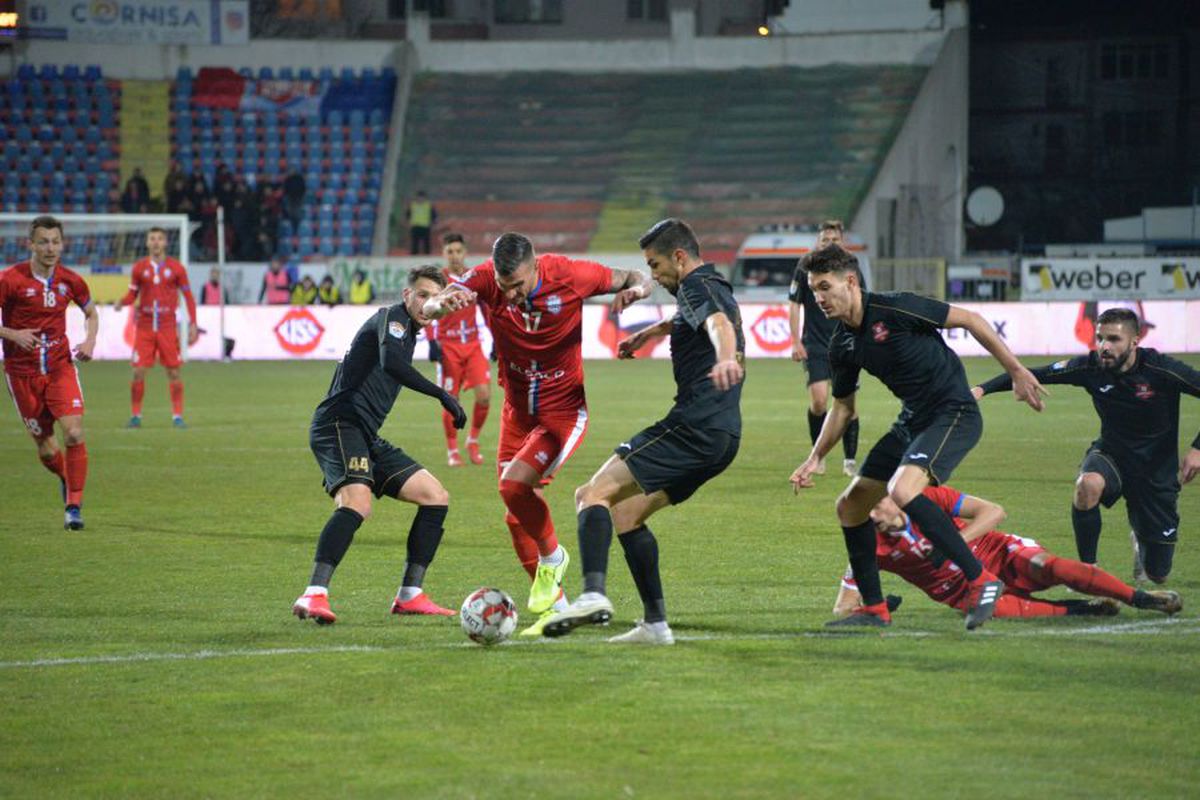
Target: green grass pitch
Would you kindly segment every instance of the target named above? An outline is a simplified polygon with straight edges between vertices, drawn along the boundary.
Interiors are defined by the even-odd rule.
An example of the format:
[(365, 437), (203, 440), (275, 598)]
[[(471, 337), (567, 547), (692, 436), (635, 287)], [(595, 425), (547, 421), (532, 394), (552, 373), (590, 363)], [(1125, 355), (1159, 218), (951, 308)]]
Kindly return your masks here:
[[(316, 537), (331, 508), (307, 445), (308, 417), (328, 385), (333, 364), (190, 364), (185, 368), (188, 431), (172, 430), (162, 370), (148, 380), (144, 429), (128, 431), (128, 367), (111, 363), (83, 366), (90, 468), (83, 533), (64, 532), (56, 481), (37, 464), (33, 446), (10, 410), (0, 419), (0, 796), (518, 798), (1195, 797), (1200, 776), (1200, 529), (1200, 485), (1181, 494), (1182, 538), (1170, 586), (1184, 594), (1185, 611), (1173, 620), (1128, 609), (1108, 620), (996, 621), (969, 635), (956, 615), (886, 575), (885, 587), (906, 602), (885, 634), (823, 634), (846, 558), (831, 507), (846, 481), (833, 469), (806, 495), (794, 498), (786, 479), (808, 450), (802, 368), (786, 362), (753, 362), (744, 396), (745, 437), (735, 465), (686, 504), (654, 517), (669, 611), (680, 643), (673, 648), (623, 648), (603, 642), (641, 615), (618, 545), (610, 556), (613, 627), (581, 630), (565, 640), (484, 648), (468, 643), (455, 620), (396, 618), (387, 613), (402, 567), (411, 507), (383, 501), (359, 533), (331, 588), (339, 623), (326, 629), (290, 617), (290, 604), (306, 584)], [(1099, 426), (1087, 395), (1072, 387), (1055, 387), (1041, 416), (1001, 395), (984, 400), (985, 437), (954, 477), (954, 486), (1002, 503), (1010, 513), (1005, 528), (1073, 556), (1068, 507), (1075, 468)], [(452, 494), (446, 537), (425, 583), (434, 600), (453, 606), (478, 585), (499, 585), (523, 605), (527, 583), (511, 551), (491, 466), (447, 469), (437, 403), (405, 392), (382, 433), (430, 467)], [(666, 411), (673, 389), (667, 362), (606, 362), (587, 365), (592, 424), (585, 442), (548, 492), (562, 541), (576, 555), (572, 494), (618, 443)], [(893, 420), (898, 404), (869, 379), (860, 394), (863, 454)], [(1123, 504), (1106, 514), (1100, 562), (1128, 580), (1130, 558)], [(1200, 401), (1184, 397), (1180, 440), (1188, 443), (1200, 427)], [(974, 381), (994, 374), (994, 361), (967, 364)], [(484, 442), (494, 448), (499, 413), (492, 411)]]

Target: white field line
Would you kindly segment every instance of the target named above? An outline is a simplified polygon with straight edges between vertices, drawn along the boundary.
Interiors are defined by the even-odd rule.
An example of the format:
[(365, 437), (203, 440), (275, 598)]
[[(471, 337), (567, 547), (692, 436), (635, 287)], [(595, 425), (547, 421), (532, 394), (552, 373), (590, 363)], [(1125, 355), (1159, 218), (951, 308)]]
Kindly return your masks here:
[[(389, 646), (357, 645), (338, 645), (323, 647), (308, 647), (214, 650), (156, 653), (152, 652), (74, 657), (56, 657), (19, 661), (0, 661), (0, 670), (71, 666), (83, 666), (181, 661), (195, 661), (230, 658), (351, 653), (403, 652), (407, 651), (476, 648), (474, 644), (465, 641), (457, 643), (426, 643)], [(1015, 638), (1050, 636), (1141, 635), (1200, 635), (1200, 620), (1176, 620), (1162, 619), (1071, 628), (1054, 628), (1042, 627), (1017, 630), (990, 628), (972, 633), (970, 637)], [(947, 638), (952, 635), (923, 631), (903, 631), (838, 633), (817, 631), (802, 631), (791, 634), (768, 633), (741, 635), (706, 634), (676, 636), (677, 642), (723, 642), (812, 639), (834, 639), (851, 640), (865, 636), (884, 638)], [(528, 641), (517, 639), (505, 643), (502, 647), (555, 646), (558, 642), (546, 639)], [(579, 637), (563, 641), (578, 645), (606, 644), (605, 638)]]

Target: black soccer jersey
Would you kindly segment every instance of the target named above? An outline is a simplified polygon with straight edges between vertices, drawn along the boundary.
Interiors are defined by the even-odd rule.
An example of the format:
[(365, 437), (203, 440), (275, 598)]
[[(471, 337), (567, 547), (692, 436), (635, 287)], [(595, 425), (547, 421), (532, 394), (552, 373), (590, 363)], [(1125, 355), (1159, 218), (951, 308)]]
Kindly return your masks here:
[(845, 398), (857, 390), (859, 372), (863, 369), (883, 382), (902, 403), (899, 422), (914, 430), (922, 430), (946, 404), (974, 403), (961, 361), (943, 340), (939, 330), (945, 326), (950, 307), (946, 303), (905, 292), (877, 293), (863, 291), (863, 319), (859, 328), (849, 328), (842, 320), (836, 323), (829, 348), (834, 398)]
[(745, 343), (739, 307), (733, 296), (731, 284), (715, 271), (713, 264), (705, 264), (685, 276), (676, 291), (677, 309), (673, 319), (670, 340), (673, 372), (677, 388), (674, 405), (668, 415), (668, 419), (676, 419), (701, 428), (712, 428), (740, 436), (741, 429), (740, 400), (742, 387), (741, 383), (722, 393), (708, 376), (717, 360), (717, 354), (705, 328), (705, 322), (713, 313), (722, 312), (729, 318), (735, 331), (737, 360), (744, 365)]
[(804, 310), (803, 325), (801, 339), (806, 350), (827, 351), (836, 322), (826, 316), (817, 303), (816, 298), (809, 286), (806, 272), (797, 265), (790, 288), (788, 297), (790, 301), (801, 304)]
[(336, 369), (326, 397), (317, 407), (312, 422), (314, 426), (326, 424), (336, 419), (355, 421), (369, 438), (376, 436), (405, 382), (400, 378), (405, 366), (410, 370), (419, 327), (410, 317), (402, 303), (377, 311), (357, 332), (348, 350)]
[[(1138, 348), (1133, 366), (1123, 373), (1103, 368), (1095, 352), (1034, 369), (1033, 373), (1042, 384), (1068, 384), (1082, 387), (1091, 395), (1094, 407), (1101, 421), (1099, 448), (1122, 463), (1122, 469), (1134, 469), (1154, 478), (1154, 482), (1173, 481), (1179, 464), (1178, 450), (1180, 394), (1200, 397), (1200, 372), (1182, 362), (1150, 348)], [(981, 384), (985, 394), (1010, 389), (1013, 382), (1006, 373)], [(1193, 443), (1193, 447), (1200, 447), (1200, 434)]]

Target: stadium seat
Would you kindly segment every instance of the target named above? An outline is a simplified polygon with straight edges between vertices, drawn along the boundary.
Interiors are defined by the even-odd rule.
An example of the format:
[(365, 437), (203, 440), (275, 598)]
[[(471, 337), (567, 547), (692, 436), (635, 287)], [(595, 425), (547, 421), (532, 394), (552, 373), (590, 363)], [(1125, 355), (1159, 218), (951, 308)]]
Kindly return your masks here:
[(278, 80), (291, 81), (295, 80), (293, 69), (289, 66), (284, 66), (279, 69), (277, 78)]
[(102, 79), (102, 70), (99, 65), (91, 64), (86, 67), (83, 77), (87, 81), (98, 81)]
[(181, 66), (177, 69), (176, 78), (177, 82), (191, 82), (193, 79), (193, 72), (189, 66)]
[(267, 81), (274, 80), (274, 76), (272, 68), (268, 66), (261, 66), (258, 71), (258, 79)]
[(25, 63), (18, 65), (17, 72), (17, 78), (22, 81), (29, 81), (34, 80), (37, 76), (36, 68), (32, 65)]
[(332, 81), (335, 76), (333, 69), (326, 66), (319, 67), (318, 75), (318, 79), (322, 81)]
[(57, 66), (52, 64), (43, 64), (40, 69), (38, 74), (40, 79), (43, 81), (50, 81), (58, 79), (58, 73)]
[(252, 69), (248, 67), (242, 67), (237, 70), (237, 74), (243, 78), (252, 79), (254, 78), (254, 73)]

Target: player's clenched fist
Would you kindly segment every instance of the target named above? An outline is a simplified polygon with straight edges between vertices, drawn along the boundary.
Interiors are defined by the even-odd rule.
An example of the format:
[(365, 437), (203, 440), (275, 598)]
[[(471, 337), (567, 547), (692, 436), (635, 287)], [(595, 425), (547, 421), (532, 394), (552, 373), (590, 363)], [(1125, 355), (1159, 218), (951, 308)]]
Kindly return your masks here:
[(708, 375), (720, 391), (726, 391), (741, 382), (744, 376), (744, 368), (735, 360), (717, 362)]

